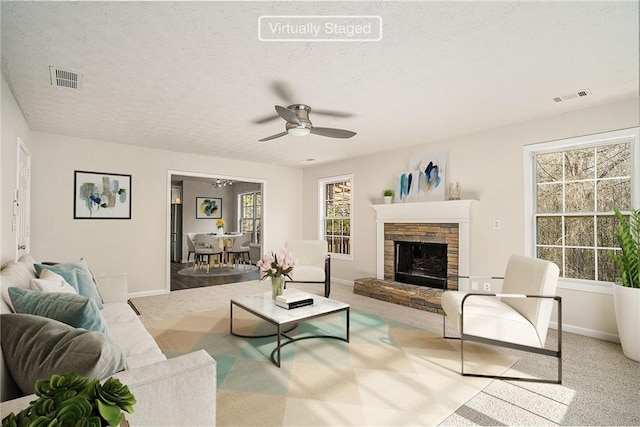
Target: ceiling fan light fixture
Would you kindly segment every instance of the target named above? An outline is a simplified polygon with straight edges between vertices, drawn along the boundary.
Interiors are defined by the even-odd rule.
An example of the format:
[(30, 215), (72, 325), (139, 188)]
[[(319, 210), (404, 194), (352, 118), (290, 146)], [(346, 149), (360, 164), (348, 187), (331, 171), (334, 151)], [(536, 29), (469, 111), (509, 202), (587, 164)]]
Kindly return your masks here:
[(287, 130), (288, 134), (294, 136), (305, 136), (309, 134), (310, 134), (310, 129), (307, 128), (303, 126), (298, 126), (296, 127), (292, 127)]

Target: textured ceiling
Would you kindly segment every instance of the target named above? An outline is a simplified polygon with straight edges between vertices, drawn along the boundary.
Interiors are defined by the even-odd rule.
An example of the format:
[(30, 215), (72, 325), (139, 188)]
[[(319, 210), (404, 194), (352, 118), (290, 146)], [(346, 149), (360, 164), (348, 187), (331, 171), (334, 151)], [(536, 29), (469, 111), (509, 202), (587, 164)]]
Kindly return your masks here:
[[(638, 2), (138, 2), (1, 2), (2, 71), (32, 130), (169, 150), (300, 166), (322, 163), (434, 140), (638, 96)], [(258, 39), (258, 18), (263, 15), (374, 15), (382, 17), (383, 36), (380, 42), (263, 42)], [(274, 104), (286, 104), (273, 89), (274, 82), (281, 82), (294, 96), (295, 101), (316, 108), (354, 113), (349, 118), (310, 115), (315, 126), (351, 129), (358, 135), (346, 140), (314, 136), (299, 137), (287, 136), (260, 144), (259, 139), (285, 130), (282, 119), (256, 125), (255, 121), (273, 113)], [(49, 65), (81, 73), (80, 90), (52, 87), (49, 76)], [(551, 99), (588, 88), (593, 96), (557, 103)]]

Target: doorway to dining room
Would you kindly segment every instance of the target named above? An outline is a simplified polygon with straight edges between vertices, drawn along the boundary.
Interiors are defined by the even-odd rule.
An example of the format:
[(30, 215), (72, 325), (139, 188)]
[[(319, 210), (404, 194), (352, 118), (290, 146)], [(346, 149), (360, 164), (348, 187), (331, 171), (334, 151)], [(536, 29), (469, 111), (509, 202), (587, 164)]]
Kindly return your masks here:
[[(264, 219), (263, 210), (264, 200), (263, 195), (264, 181), (254, 178), (169, 170), (167, 182), (167, 244), (166, 289), (170, 291), (238, 282), (259, 279), (259, 273), (255, 265), (262, 255), (263, 223)], [(223, 253), (221, 258), (212, 259), (210, 264), (196, 267), (194, 249), (192, 243), (197, 234), (211, 235), (220, 243)], [(239, 242), (236, 246), (242, 245), (244, 253), (238, 254), (233, 246), (235, 240), (249, 240), (243, 244)]]

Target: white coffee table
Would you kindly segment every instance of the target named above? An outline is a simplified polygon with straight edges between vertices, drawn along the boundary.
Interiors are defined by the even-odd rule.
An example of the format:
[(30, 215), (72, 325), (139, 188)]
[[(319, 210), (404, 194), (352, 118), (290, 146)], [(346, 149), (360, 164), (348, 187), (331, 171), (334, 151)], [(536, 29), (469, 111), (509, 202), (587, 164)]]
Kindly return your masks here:
[[(313, 338), (323, 338), (336, 339), (349, 342), (349, 305), (347, 304), (312, 294), (305, 293), (310, 298), (314, 298), (314, 304), (289, 310), (276, 306), (270, 291), (255, 295), (232, 298), (230, 305), (230, 334), (246, 338), (254, 338), (277, 335), (277, 347), (271, 352), (271, 361), (280, 368), (281, 354), (281, 348), (293, 342)], [(341, 312), (346, 311), (345, 332), (345, 337), (329, 335), (317, 335), (294, 338), (285, 334), (295, 328), (298, 323), (310, 320), (319, 317)], [(235, 333), (233, 329), (233, 311), (234, 305), (243, 309), (275, 326), (277, 330), (275, 334), (265, 335), (246, 335)], [(282, 342), (283, 336), (288, 341)], [(302, 291), (296, 290), (296, 294)]]

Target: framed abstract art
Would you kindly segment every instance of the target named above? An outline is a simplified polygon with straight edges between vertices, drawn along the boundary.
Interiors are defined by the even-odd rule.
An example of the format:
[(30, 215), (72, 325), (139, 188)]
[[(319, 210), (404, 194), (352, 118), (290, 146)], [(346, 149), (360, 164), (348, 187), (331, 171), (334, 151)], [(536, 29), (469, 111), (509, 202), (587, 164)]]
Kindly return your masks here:
[(131, 219), (131, 175), (84, 171), (76, 171), (74, 173), (74, 219)]
[(196, 197), (196, 219), (217, 219), (222, 217), (222, 198), (204, 197)]

